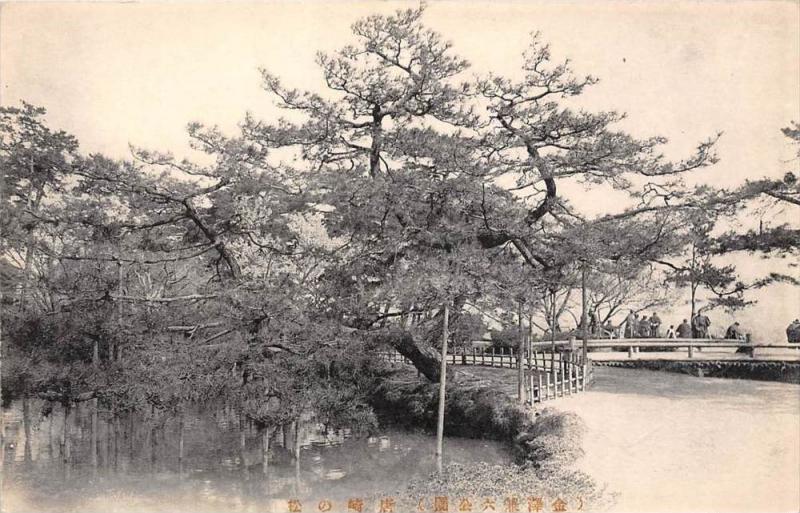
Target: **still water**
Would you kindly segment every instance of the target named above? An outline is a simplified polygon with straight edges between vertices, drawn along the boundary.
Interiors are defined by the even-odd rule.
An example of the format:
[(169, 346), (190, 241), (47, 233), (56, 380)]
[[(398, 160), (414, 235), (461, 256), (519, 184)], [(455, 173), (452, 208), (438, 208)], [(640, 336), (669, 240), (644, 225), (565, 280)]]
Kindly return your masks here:
[[(270, 443), (270, 458), (266, 474), (263, 469), (260, 434), (245, 423), (241, 430), (236, 416), (224, 413), (186, 417), (184, 432), (184, 462), (178, 463), (178, 422), (173, 418), (155, 429), (138, 419), (125, 419), (117, 425), (100, 420), (98, 428), (98, 468), (89, 465), (90, 416), (85, 408), (73, 415), (68, 427), (72, 442), (70, 466), (62, 462), (60, 438), (63, 427), (63, 413), (58, 409), (46, 417), (40, 415), (42, 403), (31, 402), (30, 460), (26, 461), (24, 424), (20, 404), (5, 412), (6, 438), (2, 511), (165, 511), (287, 511), (287, 498), (300, 498), (316, 512), (319, 500), (329, 500), (340, 505), (353, 496), (370, 501), (385, 496), (402, 495), (411, 479), (423, 479), (435, 470), (434, 439), (426, 434), (387, 429), (368, 436), (357, 436), (347, 430), (326, 433), (322, 426), (310, 420), (296, 427), (288, 425), (273, 432)], [(511, 457), (502, 445), (495, 442), (459, 439), (446, 439), (446, 462), (466, 463), (484, 461), (495, 464), (511, 464)], [(246, 445), (240, 449), (242, 431)], [(299, 445), (299, 459), (292, 456)]]

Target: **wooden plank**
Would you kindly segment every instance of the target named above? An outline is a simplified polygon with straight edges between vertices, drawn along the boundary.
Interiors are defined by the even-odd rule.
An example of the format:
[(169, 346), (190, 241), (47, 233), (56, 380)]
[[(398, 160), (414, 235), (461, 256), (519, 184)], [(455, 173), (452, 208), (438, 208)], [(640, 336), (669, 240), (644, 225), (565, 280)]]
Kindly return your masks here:
[(533, 405), (535, 401), (534, 400), (534, 378), (533, 373), (529, 370), (528, 374), (529, 392), (528, 399), (529, 397), (529, 404)]
[(577, 387), (573, 388), (575, 386), (574, 375), (574, 367), (575, 369), (573, 362), (570, 362), (568, 367), (569, 383), (570, 395), (577, 392)]
[(551, 375), (548, 371), (545, 376), (546, 376), (546, 384), (544, 400), (548, 400), (550, 397), (551, 379)]
[(541, 373), (537, 373), (538, 391), (538, 396), (539, 402), (542, 402), (542, 398), (543, 382), (542, 375)]

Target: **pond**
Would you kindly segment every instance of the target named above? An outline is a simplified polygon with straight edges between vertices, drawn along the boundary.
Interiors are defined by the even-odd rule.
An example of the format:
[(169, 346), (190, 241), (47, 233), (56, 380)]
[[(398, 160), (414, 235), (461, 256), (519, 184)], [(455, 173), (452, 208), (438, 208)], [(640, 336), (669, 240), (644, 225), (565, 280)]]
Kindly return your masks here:
[[(156, 429), (136, 418), (125, 418), (116, 426), (99, 415), (97, 467), (90, 465), (90, 416), (85, 405), (72, 416), (68, 427), (72, 445), (70, 466), (62, 462), (60, 438), (63, 427), (63, 414), (58, 407), (48, 416), (41, 416), (41, 403), (31, 401), (29, 459), (25, 458), (25, 430), (21, 405), (17, 404), (5, 412), (6, 436), (2, 511), (170, 511), (287, 511), (287, 500), (292, 497), (314, 505), (303, 510), (317, 511), (319, 500), (331, 500), (335, 511), (343, 510), (348, 498), (361, 498), (366, 502), (394, 494), (402, 494), (410, 480), (424, 478), (435, 470), (434, 438), (426, 434), (389, 429), (359, 437), (349, 430), (328, 432), (310, 419), (297, 426), (288, 425), (276, 430), (271, 438), (269, 463), (265, 473), (262, 463), (260, 434), (245, 423), (241, 432), (237, 417), (224, 411), (211, 415), (194, 415), (185, 417), (183, 462), (179, 462), (179, 423), (172, 418)], [(490, 441), (449, 438), (445, 440), (445, 462), (511, 464), (511, 456), (502, 444)], [(299, 444), (299, 458), (292, 457)], [(244, 433), (244, 451), (239, 445)]]

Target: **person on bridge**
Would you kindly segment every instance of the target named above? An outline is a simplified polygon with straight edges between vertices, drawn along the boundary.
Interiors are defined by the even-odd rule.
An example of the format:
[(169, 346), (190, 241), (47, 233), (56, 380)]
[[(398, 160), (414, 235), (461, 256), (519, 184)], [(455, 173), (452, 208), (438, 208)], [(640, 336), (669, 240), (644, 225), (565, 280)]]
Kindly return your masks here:
[(701, 339), (709, 338), (709, 328), (711, 324), (710, 319), (706, 315), (702, 314), (698, 314), (693, 318), (694, 338), (703, 338)]
[(735, 322), (726, 329), (725, 339), (730, 340), (743, 340), (745, 339), (744, 335), (741, 331), (739, 321)]
[(800, 320), (796, 319), (786, 328), (787, 342), (792, 343), (800, 343)]
[(648, 338), (650, 335), (650, 322), (648, 318), (643, 315), (639, 321), (637, 333), (637, 338)]
[(614, 327), (610, 319), (608, 319), (603, 326), (602, 331), (603, 337), (608, 337), (609, 339), (618, 338), (618, 328)]
[(638, 324), (638, 314), (635, 314), (632, 309), (625, 320), (624, 337), (627, 338), (635, 338)]
[(666, 338), (671, 339), (675, 339), (676, 337), (676, 332), (674, 326), (675, 325), (670, 325), (666, 333)]
[(659, 332), (660, 326), (662, 322), (660, 318), (655, 311), (649, 319), (649, 336), (652, 338), (658, 338), (660, 334)]
[(693, 330), (691, 326), (685, 318), (677, 329), (677, 337), (682, 339), (687, 338), (692, 338), (693, 334)]

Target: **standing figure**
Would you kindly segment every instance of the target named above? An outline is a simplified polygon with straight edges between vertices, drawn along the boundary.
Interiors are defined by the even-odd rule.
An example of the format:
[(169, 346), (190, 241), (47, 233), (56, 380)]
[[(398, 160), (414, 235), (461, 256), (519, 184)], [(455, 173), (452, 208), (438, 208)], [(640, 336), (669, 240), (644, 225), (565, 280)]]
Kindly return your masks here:
[(695, 316), (693, 324), (694, 332), (694, 338), (703, 338), (701, 339), (709, 338), (709, 328), (711, 324), (710, 318), (703, 314), (699, 314)]
[(627, 338), (633, 338), (636, 336), (636, 332), (638, 323), (637, 315), (631, 310), (625, 320), (624, 337)]
[(800, 320), (796, 319), (786, 328), (787, 342), (792, 343), (800, 343)]
[(650, 322), (648, 318), (643, 315), (639, 321), (637, 337), (640, 338), (648, 338), (650, 334)]
[(671, 339), (675, 339), (676, 337), (676, 332), (674, 328), (674, 325), (670, 325), (666, 333), (666, 338)]
[(682, 339), (687, 338), (693, 338), (693, 328), (685, 318), (676, 330), (677, 337)]
[(650, 337), (655, 338), (659, 338), (659, 332), (660, 326), (662, 322), (656, 312), (653, 313), (649, 320), (649, 325)]
[(607, 337), (611, 339), (615, 338), (619, 338), (617, 332), (616, 334), (617, 329), (613, 325), (610, 319), (604, 323), (602, 330), (602, 336)]

